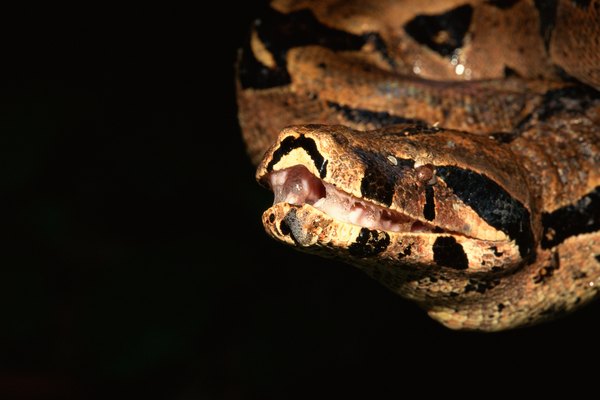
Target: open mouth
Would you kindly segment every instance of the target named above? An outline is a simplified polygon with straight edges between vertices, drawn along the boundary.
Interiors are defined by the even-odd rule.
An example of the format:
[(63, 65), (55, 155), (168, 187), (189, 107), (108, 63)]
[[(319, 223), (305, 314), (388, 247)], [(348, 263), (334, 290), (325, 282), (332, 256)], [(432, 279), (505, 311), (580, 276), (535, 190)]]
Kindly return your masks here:
[(268, 177), (268, 181), (274, 193), (274, 205), (281, 202), (297, 205), (307, 204), (325, 213), (339, 221), (353, 224), (363, 227), (394, 232), (419, 232), (440, 233), (444, 232), (439, 227), (416, 220), (400, 212), (371, 203), (344, 192), (340, 190), (333, 185), (325, 182), (310, 173), (308, 169), (300, 164), (292, 167), (270, 173)]

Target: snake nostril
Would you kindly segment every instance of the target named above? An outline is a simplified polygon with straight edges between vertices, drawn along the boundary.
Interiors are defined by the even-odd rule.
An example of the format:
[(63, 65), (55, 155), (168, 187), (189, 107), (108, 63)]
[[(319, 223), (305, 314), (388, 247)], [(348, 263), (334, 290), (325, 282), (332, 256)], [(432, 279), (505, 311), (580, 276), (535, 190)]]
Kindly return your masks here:
[(268, 218), (270, 223), (274, 223), (275, 219), (275, 216), (272, 212), (269, 216), (269, 218)]

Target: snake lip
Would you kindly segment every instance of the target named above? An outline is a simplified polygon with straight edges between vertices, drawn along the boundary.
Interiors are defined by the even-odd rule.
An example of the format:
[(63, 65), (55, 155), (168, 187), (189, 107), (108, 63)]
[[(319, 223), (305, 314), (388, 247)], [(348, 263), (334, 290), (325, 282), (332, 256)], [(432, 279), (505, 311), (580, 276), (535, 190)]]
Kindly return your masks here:
[(336, 220), (371, 229), (375, 229), (393, 232), (409, 232), (440, 233), (445, 232), (438, 227), (417, 220), (396, 210), (392, 210), (356, 197), (339, 189), (332, 184), (325, 182), (314, 175), (303, 165), (298, 165), (272, 172), (268, 175), (266, 180), (274, 193), (274, 204), (281, 203), (287, 203), (295, 205), (302, 205), (307, 204), (325, 213)]

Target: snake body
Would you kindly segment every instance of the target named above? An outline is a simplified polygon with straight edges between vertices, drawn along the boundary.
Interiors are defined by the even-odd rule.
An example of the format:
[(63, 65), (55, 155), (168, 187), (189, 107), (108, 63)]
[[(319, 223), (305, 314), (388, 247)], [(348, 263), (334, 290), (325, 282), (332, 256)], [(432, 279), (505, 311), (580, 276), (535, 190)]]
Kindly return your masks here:
[(600, 32), (600, 1), (391, 1), (277, 0), (254, 27), (239, 60), (237, 84), (240, 122), (251, 160), (258, 165), (257, 180), (275, 192), (275, 204), (262, 215), (266, 231), (274, 238), (299, 249), (354, 264), (398, 294), (417, 302), (430, 316), (451, 328), (493, 331), (535, 324), (570, 312), (598, 297), (600, 281)]

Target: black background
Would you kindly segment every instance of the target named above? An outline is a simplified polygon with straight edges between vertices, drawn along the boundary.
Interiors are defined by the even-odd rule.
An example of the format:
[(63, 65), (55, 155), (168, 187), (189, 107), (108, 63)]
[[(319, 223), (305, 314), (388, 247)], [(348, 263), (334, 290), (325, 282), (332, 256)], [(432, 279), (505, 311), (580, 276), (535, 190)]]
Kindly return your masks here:
[(2, 198), (9, 204), (3, 208), (0, 277), (0, 398), (67, 398), (254, 399), (317, 398), (324, 394), (336, 396), (390, 394), (397, 398), (410, 390), (459, 394), (471, 392), (476, 381), (497, 392), (519, 382), (537, 389), (564, 382), (574, 388), (587, 385), (581, 360), (598, 360), (597, 304), (556, 322), (537, 327), (495, 334), (460, 333), (447, 330), (428, 318), (425, 313), (350, 266), (298, 253), (267, 238), (259, 219), (272, 197), (255, 184), (237, 125), (234, 86), (234, 61), (253, 17), (260, 13), (261, 1), (239, 5), (223, 3), (179, 9), (170, 7), (37, 9), (20, 13), (18, 22), (5, 27), (3, 61), (5, 67), (0, 114)]

